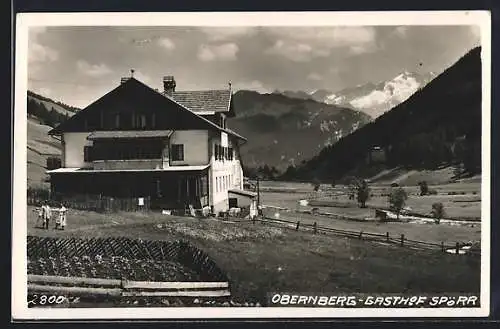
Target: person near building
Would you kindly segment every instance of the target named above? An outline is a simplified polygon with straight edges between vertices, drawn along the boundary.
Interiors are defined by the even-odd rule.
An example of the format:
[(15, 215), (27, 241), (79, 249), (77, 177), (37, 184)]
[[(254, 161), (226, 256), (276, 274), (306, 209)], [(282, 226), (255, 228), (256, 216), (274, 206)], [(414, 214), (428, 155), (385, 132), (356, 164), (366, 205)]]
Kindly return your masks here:
[(44, 228), (47, 229), (49, 228), (49, 224), (51, 217), (51, 208), (47, 200), (44, 204), (43, 207), (43, 212)]
[(59, 210), (59, 221), (58, 225), (61, 230), (64, 230), (66, 225), (67, 208), (65, 207), (63, 203), (61, 203), (61, 206)]

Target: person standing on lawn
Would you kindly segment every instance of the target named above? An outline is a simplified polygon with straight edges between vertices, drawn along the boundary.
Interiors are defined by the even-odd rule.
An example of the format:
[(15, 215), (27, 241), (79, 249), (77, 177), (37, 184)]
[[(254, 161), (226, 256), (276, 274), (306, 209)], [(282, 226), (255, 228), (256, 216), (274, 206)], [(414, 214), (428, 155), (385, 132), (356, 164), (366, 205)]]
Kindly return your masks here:
[(62, 231), (63, 230), (64, 230), (66, 225), (66, 221), (67, 209), (64, 205), (62, 202), (59, 211), (59, 221), (58, 225)]
[(46, 200), (43, 206), (43, 210), (44, 228), (47, 229), (48, 229), (49, 225), (49, 222), (51, 218), (51, 209), (47, 201)]
[(43, 204), (39, 204), (39, 208), (38, 206), (34, 211), (36, 211), (38, 216), (37, 218), (36, 227), (40, 227), (40, 223), (42, 224), (42, 228), (44, 228), (44, 217), (43, 219), (44, 213), (44, 206)]

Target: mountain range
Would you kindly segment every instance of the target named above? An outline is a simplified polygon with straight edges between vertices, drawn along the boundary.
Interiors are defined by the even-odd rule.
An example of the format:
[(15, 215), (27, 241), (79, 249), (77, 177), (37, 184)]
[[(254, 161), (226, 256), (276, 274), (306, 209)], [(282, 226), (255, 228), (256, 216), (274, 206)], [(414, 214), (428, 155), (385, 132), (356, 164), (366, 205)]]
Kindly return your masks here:
[(279, 171), (283, 171), (290, 165), (297, 165), (315, 155), (324, 147), (333, 144), (343, 137), (361, 127), (371, 120), (369, 116), (361, 112), (335, 105), (326, 104), (309, 99), (301, 99), (293, 98), (280, 94), (262, 94), (253, 91), (241, 90), (234, 94), (233, 100), (237, 115), (228, 121), (229, 126), (247, 138), (249, 142), (241, 148), (244, 164), (249, 167), (257, 167), (266, 165), (276, 167)]
[[(399, 167), (435, 170), (443, 166), (452, 165), (458, 169), (457, 175), (469, 174), (473, 175), (481, 172), (481, 121), (482, 99), (481, 62), (481, 48), (477, 47), (468, 52), (453, 65), (419, 89), (412, 95), (389, 111), (332, 145), (328, 146), (294, 171), (294, 178), (299, 179), (319, 178), (336, 180), (349, 175), (363, 176), (368, 177), (377, 173), (372, 170), (380, 170), (379, 165), (390, 168)], [(374, 149), (381, 150), (385, 156), (385, 160), (377, 164), (372, 163), (369, 156)]]
[(333, 92), (325, 89), (321, 89), (308, 93), (304, 91), (274, 91), (292, 98), (303, 99), (310, 99), (327, 104), (335, 105), (360, 111), (368, 115), (374, 119), (386, 112), (405, 100), (418, 90), (422, 88), (436, 76), (435, 72), (424, 73), (420, 73), (404, 71), (391, 79), (375, 83), (369, 82), (337, 91)]

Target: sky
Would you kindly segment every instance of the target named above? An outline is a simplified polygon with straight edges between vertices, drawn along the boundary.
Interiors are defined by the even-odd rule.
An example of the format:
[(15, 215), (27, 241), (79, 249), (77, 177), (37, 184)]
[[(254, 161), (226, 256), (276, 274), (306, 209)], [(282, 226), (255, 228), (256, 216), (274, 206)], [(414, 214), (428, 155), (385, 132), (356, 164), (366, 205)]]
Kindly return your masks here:
[(389, 80), (404, 71), (440, 73), (480, 42), (479, 29), (475, 26), (333, 26), (323, 27), (311, 26), (279, 27), (275, 26), (256, 27), (158, 27), (50, 26), (29, 28), (28, 51), (28, 89), (69, 105), (83, 108), (119, 85), (121, 77), (128, 77), (134, 68), (134, 77), (152, 87), (162, 89), (162, 76), (173, 75), (177, 83), (177, 90), (225, 89), (230, 81), (234, 90), (247, 89), (262, 92), (271, 92), (277, 90), (299, 90), (310, 92), (319, 89), (327, 89), (333, 92), (365, 83)]

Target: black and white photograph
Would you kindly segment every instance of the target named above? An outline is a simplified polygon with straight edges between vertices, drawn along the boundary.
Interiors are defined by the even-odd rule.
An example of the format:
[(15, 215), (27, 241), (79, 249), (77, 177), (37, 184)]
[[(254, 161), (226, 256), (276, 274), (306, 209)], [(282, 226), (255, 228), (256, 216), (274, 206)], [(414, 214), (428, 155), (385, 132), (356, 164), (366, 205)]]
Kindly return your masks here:
[(474, 317), (489, 315), (490, 243), (490, 14), (484, 11), (425, 12), (127, 13), (17, 14), (15, 75), (12, 310), (14, 318), (31, 319), (166, 319), (199, 318)]

